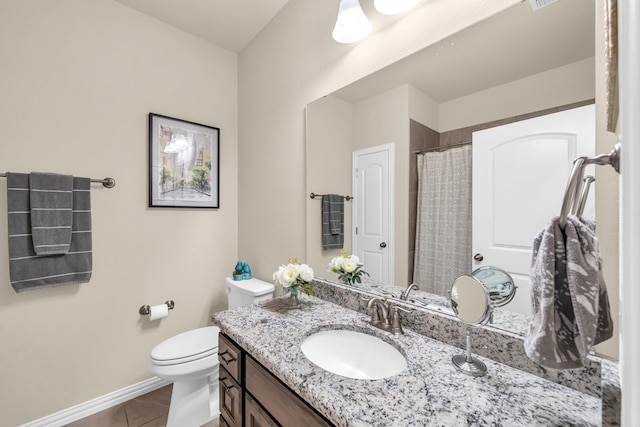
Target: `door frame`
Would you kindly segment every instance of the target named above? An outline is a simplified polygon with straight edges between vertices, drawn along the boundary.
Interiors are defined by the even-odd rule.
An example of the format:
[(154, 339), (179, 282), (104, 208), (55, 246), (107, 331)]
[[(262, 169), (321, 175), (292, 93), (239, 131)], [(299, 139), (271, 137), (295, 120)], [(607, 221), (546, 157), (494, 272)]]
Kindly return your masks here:
[(637, 282), (640, 272), (640, 263), (636, 262), (640, 254), (640, 229), (637, 218), (640, 214), (640, 170), (636, 167), (640, 159), (640, 122), (637, 118), (640, 113), (640, 85), (637, 77), (640, 72), (640, 30), (640, 9), (635, 0), (620, 0), (618, 7), (619, 41), (620, 102), (621, 134), (624, 138), (621, 153), (621, 180), (620, 279), (620, 372), (622, 394), (622, 426), (640, 425), (640, 411), (637, 404), (640, 398), (640, 367), (637, 362), (637, 358), (640, 353), (640, 336), (635, 332), (640, 319), (640, 312), (637, 308), (637, 304), (640, 299), (640, 287)]
[(387, 151), (389, 165), (388, 170), (389, 195), (388, 214), (388, 227), (387, 248), (389, 248), (388, 255), (388, 271), (390, 284), (395, 283), (395, 235), (394, 231), (395, 217), (395, 197), (394, 193), (395, 185), (395, 143), (387, 143), (371, 147), (356, 150), (352, 152), (352, 193), (355, 201), (352, 205), (352, 252), (357, 255), (358, 247), (358, 243), (356, 230), (358, 225), (358, 192), (357, 177), (358, 157), (382, 151)]

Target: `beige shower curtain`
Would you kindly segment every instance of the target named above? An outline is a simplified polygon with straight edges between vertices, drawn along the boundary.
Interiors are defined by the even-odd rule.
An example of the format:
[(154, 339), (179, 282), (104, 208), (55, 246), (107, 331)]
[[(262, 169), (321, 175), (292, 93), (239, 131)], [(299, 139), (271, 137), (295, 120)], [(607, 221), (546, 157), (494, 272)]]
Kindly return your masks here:
[(442, 152), (432, 152), (418, 155), (418, 191), (415, 256), (414, 265), (414, 282), (421, 290), (445, 297), (456, 277), (471, 273), (471, 249), (472, 237), (471, 233), (472, 197), (471, 175), (472, 169), (471, 146), (467, 145)]

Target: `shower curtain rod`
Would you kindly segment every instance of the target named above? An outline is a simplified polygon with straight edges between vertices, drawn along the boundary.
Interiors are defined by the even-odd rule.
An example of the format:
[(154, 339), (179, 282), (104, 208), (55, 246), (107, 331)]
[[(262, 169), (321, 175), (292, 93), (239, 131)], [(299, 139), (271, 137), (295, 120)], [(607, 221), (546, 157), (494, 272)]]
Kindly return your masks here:
[(472, 144), (472, 141), (466, 141), (464, 142), (463, 142), (452, 144), (446, 146), (442, 146), (434, 147), (423, 150), (419, 150), (415, 151), (415, 154), (422, 154), (428, 152), (441, 150), (445, 151), (448, 149)]

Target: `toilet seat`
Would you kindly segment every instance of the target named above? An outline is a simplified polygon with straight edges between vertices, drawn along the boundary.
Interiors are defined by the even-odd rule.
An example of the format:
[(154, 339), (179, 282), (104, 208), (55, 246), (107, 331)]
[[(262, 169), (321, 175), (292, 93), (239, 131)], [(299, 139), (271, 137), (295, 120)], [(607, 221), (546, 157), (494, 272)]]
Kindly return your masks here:
[(219, 327), (212, 326), (191, 330), (171, 337), (156, 346), (151, 352), (151, 363), (161, 366), (185, 363), (201, 359), (216, 354), (218, 350), (218, 334), (220, 331)]

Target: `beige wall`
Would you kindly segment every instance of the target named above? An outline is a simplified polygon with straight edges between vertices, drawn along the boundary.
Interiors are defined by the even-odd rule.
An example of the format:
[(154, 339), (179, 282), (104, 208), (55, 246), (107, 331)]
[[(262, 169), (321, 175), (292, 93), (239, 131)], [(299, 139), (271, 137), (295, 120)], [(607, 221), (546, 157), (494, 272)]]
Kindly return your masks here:
[[(407, 206), (408, 200), (409, 169), (408, 158), (404, 155), (409, 149), (409, 123), (407, 119), (409, 115), (409, 85), (403, 85), (355, 104), (355, 136), (353, 150), (357, 150), (393, 143), (394, 151), (393, 195), (389, 198), (393, 213), (392, 221), (393, 231), (392, 245), (394, 266), (407, 266), (408, 224), (407, 217), (404, 210), (393, 209), (396, 206)], [(407, 268), (394, 268), (392, 279), (393, 283), (402, 286), (407, 286)]]
[[(333, 96), (328, 96), (306, 106), (307, 119), (312, 116), (313, 120), (307, 120), (307, 135), (312, 139), (306, 146), (306, 185), (307, 223), (306, 236), (307, 240), (306, 261), (314, 270), (315, 276), (336, 280), (337, 274), (325, 270), (333, 257), (342, 254), (340, 249), (322, 250), (322, 224), (321, 197), (309, 198), (309, 193), (352, 195), (351, 174), (351, 155), (354, 136), (354, 106)], [(352, 221), (352, 202), (344, 201), (344, 250), (351, 251), (352, 243), (351, 227)]]
[(438, 132), (443, 132), (520, 115), (595, 98), (595, 57), (586, 59), (530, 76), (440, 104)]
[[(406, 158), (397, 155), (408, 151), (408, 126), (409, 106), (408, 97), (409, 85), (404, 85), (353, 104), (340, 100), (333, 96), (327, 96), (308, 104), (306, 126), (307, 192), (330, 192), (342, 194), (352, 194), (352, 152), (389, 143), (394, 145), (396, 173), (394, 179), (394, 191), (396, 200), (390, 202), (392, 206), (398, 206), (398, 194), (402, 201), (408, 192), (408, 175), (406, 171)], [(331, 258), (342, 252), (338, 250), (321, 251), (321, 217), (318, 202), (307, 201), (307, 261), (315, 270), (317, 276), (336, 280), (337, 274), (324, 272)], [(407, 265), (407, 220), (404, 209), (394, 216), (393, 230), (403, 230), (399, 235), (396, 231), (394, 247), (395, 265)], [(345, 238), (344, 251), (352, 252), (351, 225), (352, 203), (347, 202), (345, 206)], [(391, 278), (393, 283), (403, 284), (407, 282), (406, 268), (395, 269), (395, 277)]]
[[(173, 334), (208, 324), (211, 312), (227, 308), (223, 281), (237, 262), (237, 55), (183, 33), (110, 0), (74, 1), (23, 0), (0, 3), (0, 110), (2, 137), (0, 144), (0, 172), (52, 171), (96, 178), (115, 177), (117, 186), (108, 190), (97, 184), (92, 185), (92, 209), (94, 260), (92, 281), (86, 284), (15, 293), (9, 284), (7, 243), (0, 244), (0, 394), (2, 425), (13, 426), (28, 422), (150, 378), (147, 361), (152, 347)], [(154, 112), (221, 128), (220, 209), (147, 209), (147, 113)], [(137, 314), (140, 305), (161, 303), (172, 298), (177, 305), (166, 320), (151, 322)], [(0, 237), (7, 239), (6, 179), (0, 179)]]
[(438, 102), (434, 100), (415, 87), (410, 85), (409, 88), (409, 118), (418, 122), (431, 129), (436, 130), (439, 128), (439, 117), (440, 115)]

